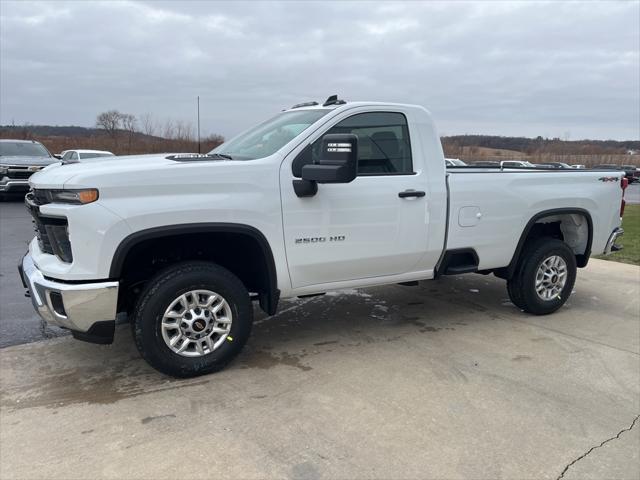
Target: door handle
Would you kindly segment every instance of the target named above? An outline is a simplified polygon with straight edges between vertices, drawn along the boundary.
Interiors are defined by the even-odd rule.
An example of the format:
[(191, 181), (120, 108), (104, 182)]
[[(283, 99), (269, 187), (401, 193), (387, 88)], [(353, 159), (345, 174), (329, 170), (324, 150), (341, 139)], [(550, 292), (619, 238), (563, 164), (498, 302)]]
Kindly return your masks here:
[(398, 197), (401, 198), (406, 198), (415, 197), (420, 198), (425, 196), (427, 194), (423, 191), (418, 191), (409, 189), (398, 193)]

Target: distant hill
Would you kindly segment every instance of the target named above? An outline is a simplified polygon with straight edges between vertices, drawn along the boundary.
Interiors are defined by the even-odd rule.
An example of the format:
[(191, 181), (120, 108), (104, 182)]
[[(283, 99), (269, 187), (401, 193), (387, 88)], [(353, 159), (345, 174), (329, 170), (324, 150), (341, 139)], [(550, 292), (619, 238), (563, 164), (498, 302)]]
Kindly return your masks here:
[(540, 137), (534, 138), (479, 135), (458, 135), (442, 137), (442, 144), (453, 149), (467, 147), (483, 147), (493, 149), (512, 150), (529, 155), (544, 154), (588, 155), (599, 154), (624, 154), (629, 150), (640, 150), (640, 141), (590, 140), (576, 140), (572, 141), (555, 138), (551, 139)]
[[(83, 138), (101, 136), (107, 135), (105, 131), (99, 128), (91, 128), (76, 126), (59, 126), (37, 125), (25, 125), (21, 126), (9, 125), (0, 125), (0, 134), (3, 138), (7, 138), (13, 135), (17, 138), (22, 138), (26, 135), (30, 135), (34, 137), (68, 137)], [(135, 132), (135, 135), (140, 138), (161, 139), (162, 137), (147, 135), (141, 132)], [(120, 134), (124, 136), (129, 134), (125, 130), (121, 130)]]
[(0, 132), (7, 134), (12, 133), (20, 134), (26, 130), (30, 132), (34, 135), (43, 136), (56, 136), (79, 137), (87, 137), (105, 133), (101, 129), (76, 126), (58, 126), (36, 125), (17, 126), (11, 125), (0, 126)]
[[(168, 138), (150, 135), (135, 131), (118, 130), (112, 135), (108, 135), (104, 129), (72, 126), (23, 125), (23, 126), (4, 125), (0, 127), (0, 138), (29, 139), (40, 141), (53, 153), (58, 153), (64, 150), (79, 149), (95, 149), (111, 151), (117, 155), (154, 153), (165, 152), (188, 153), (198, 152), (198, 143), (196, 138), (188, 131), (179, 132)], [(223, 142), (223, 137), (216, 135), (210, 135), (201, 139), (200, 152), (207, 152)]]

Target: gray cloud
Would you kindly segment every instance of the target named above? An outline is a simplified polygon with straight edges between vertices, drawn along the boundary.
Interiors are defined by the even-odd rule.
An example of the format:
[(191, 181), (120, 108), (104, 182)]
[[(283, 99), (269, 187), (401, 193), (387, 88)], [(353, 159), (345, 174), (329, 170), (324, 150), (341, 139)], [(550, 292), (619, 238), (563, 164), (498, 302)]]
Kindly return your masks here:
[(362, 2), (95, 2), (3, 2), (0, 6), (0, 122), (92, 125), (98, 112), (112, 108), (136, 114), (151, 112), (157, 117), (193, 121), (196, 95), (201, 97), (203, 131), (230, 135), (300, 100), (321, 100), (334, 92), (349, 100), (384, 100), (423, 104), (432, 111), (443, 134), (476, 133), (511, 135), (636, 139), (640, 138), (640, 2)]

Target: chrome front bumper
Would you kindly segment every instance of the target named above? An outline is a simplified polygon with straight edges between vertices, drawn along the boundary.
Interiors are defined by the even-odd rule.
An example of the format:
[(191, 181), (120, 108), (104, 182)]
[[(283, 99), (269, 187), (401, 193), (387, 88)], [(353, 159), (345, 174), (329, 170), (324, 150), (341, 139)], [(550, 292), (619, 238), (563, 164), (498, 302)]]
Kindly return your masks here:
[(30, 254), (26, 254), (19, 266), (20, 273), (25, 286), (29, 291), (33, 306), (42, 318), (49, 323), (80, 333), (89, 332), (93, 326), (104, 325), (106, 321), (115, 323), (119, 285), (118, 281), (110, 282), (88, 283), (64, 283), (47, 279), (37, 267)]
[(615, 244), (615, 241), (624, 234), (624, 230), (619, 227), (612, 232), (606, 245), (605, 249), (603, 253), (607, 255), (617, 251), (622, 250), (622, 246)]
[(29, 181), (26, 179), (10, 179), (4, 182), (0, 182), (0, 192), (6, 192), (25, 191), (25, 192), (29, 190)]

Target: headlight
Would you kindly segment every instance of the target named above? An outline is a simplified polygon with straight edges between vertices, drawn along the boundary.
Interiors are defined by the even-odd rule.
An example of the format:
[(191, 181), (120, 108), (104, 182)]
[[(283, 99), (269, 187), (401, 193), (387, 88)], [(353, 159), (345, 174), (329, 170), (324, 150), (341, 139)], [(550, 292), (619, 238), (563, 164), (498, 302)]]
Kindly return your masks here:
[(70, 190), (49, 190), (47, 194), (51, 203), (83, 204), (87, 204), (96, 201), (99, 197), (99, 193), (97, 189), (76, 189)]
[(0, 175), (6, 175), (8, 172), (8, 167), (6, 166), (0, 165)]

